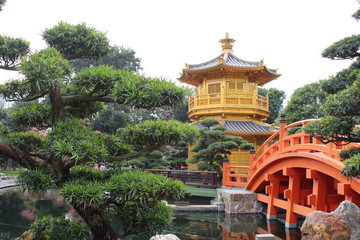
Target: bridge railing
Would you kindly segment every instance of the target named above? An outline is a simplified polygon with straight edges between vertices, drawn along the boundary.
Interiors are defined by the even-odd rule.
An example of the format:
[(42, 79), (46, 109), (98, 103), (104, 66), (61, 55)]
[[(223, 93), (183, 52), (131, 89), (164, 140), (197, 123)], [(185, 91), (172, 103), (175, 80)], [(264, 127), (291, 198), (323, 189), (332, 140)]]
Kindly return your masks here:
[(293, 152), (301, 152), (316, 153), (326, 155), (332, 158), (337, 160), (342, 161), (338, 155), (339, 151), (350, 146), (339, 146), (332, 143), (324, 144), (319, 140), (309, 135), (302, 131), (298, 133), (291, 134), (291, 129), (296, 129), (302, 130), (301, 128), (311, 122), (315, 120), (313, 119), (296, 122), (288, 125), (285, 123), (280, 124), (280, 128), (278, 132), (274, 133), (270, 138), (266, 140), (262, 146), (257, 150), (256, 154), (252, 157), (251, 161), (250, 171), (249, 175), (253, 174), (263, 162), (277, 156), (277, 155), (282, 154)]
[[(281, 154), (293, 152), (305, 152), (323, 154), (339, 161), (342, 161), (338, 155), (339, 151), (348, 147), (352, 144), (345, 146), (338, 146), (332, 143), (326, 144), (326, 145), (317, 139), (312, 137), (304, 132), (300, 128), (315, 120), (313, 119), (296, 122), (288, 125), (285, 123), (280, 123), (280, 129), (265, 141), (259, 149), (255, 153), (250, 155), (250, 166), (247, 167), (230, 165), (227, 163), (223, 163), (223, 185), (230, 187), (245, 187), (248, 181), (264, 161), (266, 161)], [(248, 169), (247, 174), (236, 174), (236, 169), (242, 169), (244, 168)], [(301, 132), (295, 133), (291, 133), (295, 130), (301, 130)]]

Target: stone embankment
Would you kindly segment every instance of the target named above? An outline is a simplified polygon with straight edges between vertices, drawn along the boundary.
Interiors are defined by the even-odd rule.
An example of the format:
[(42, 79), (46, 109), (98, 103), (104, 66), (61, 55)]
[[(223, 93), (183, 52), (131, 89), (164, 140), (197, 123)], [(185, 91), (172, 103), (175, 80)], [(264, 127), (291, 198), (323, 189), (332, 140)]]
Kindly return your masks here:
[(210, 205), (168, 205), (176, 211), (188, 211), (195, 212), (193, 211), (204, 212), (224, 212), (232, 214), (234, 213), (247, 214), (254, 214), (261, 213), (263, 209), (263, 205), (256, 200), (256, 195), (255, 193), (238, 188), (234, 188), (230, 189), (226, 188), (218, 188), (217, 191), (217, 196)]
[(16, 182), (16, 177), (11, 177), (7, 176), (4, 174), (0, 173), (0, 190), (2, 189), (11, 188), (9, 187), (14, 187), (18, 184)]

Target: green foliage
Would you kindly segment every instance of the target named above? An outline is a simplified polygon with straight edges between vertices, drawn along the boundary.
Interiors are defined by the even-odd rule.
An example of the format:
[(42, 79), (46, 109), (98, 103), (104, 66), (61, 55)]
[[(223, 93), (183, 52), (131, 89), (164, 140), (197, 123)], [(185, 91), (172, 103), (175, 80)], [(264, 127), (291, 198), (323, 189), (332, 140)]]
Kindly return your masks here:
[(188, 117), (188, 97), (186, 97), (184, 102), (180, 104), (175, 107), (174, 112), (174, 119), (179, 121), (182, 122), (186, 123), (190, 122), (190, 119)]
[(129, 202), (124, 207), (123, 211), (119, 212), (116, 216), (122, 223), (123, 231), (131, 233), (142, 234), (152, 232), (159, 232), (169, 225), (172, 220), (172, 211), (164, 202), (159, 202), (153, 206), (149, 206), (138, 203), (133, 203)]
[(312, 136), (317, 138), (325, 143), (332, 142), (334, 138), (335, 139), (344, 140), (346, 141), (350, 136), (351, 138), (351, 134), (353, 127), (353, 122), (349, 119), (339, 119), (333, 116), (326, 116), (321, 119), (321, 121), (315, 121), (306, 125), (304, 128), (305, 132), (309, 133)]
[(2, 11), (2, 7), (5, 5), (6, 1), (7, 0), (0, 0), (0, 11)]
[(72, 65), (76, 71), (80, 71), (82, 69), (86, 67), (90, 67), (104, 65), (110, 66), (116, 69), (120, 69), (137, 72), (137, 71), (142, 69), (140, 65), (141, 59), (136, 57), (135, 56), (135, 51), (129, 48), (122, 47), (116, 46), (111, 47), (109, 54), (96, 60), (90, 59), (77, 59), (72, 61)]
[(96, 102), (78, 101), (72, 101), (74, 102), (69, 102), (67, 106), (67, 110), (65, 115), (69, 117), (82, 118), (87, 118), (93, 114), (98, 112), (104, 109), (105, 107), (104, 103), (100, 102)]
[(170, 165), (169, 161), (166, 159), (164, 159), (164, 153), (158, 150), (156, 150), (145, 156), (135, 158), (128, 161), (127, 161), (125, 165), (131, 167), (129, 166), (142, 169), (169, 169)]
[[(128, 126), (113, 135), (97, 132), (89, 127), (89, 122), (76, 120), (74, 116), (91, 118), (96, 113), (104, 109), (104, 103), (126, 104), (132, 122), (142, 121), (146, 116), (133, 109), (138, 108), (154, 109), (160, 107), (152, 112), (157, 119), (167, 114), (166, 118), (172, 118), (172, 108), (182, 101), (189, 91), (165, 80), (141, 76), (129, 71), (116, 69), (108, 66), (96, 66), (92, 64), (74, 74), (69, 61), (82, 58), (99, 58), (109, 53), (109, 44), (105, 34), (83, 24), (76, 25), (60, 22), (57, 26), (43, 31), (43, 37), (50, 47), (22, 59), (17, 69), (23, 74), (23, 78), (0, 85), (0, 93), (8, 100), (26, 102), (31, 102), (31, 105), (17, 106), (12, 109), (11, 117), (6, 121), (10, 127), (0, 126), (1, 141), (0, 152), (9, 157), (15, 156), (21, 166), (33, 169), (19, 178), (23, 186), (33, 191), (40, 191), (54, 186), (61, 189), (61, 192), (85, 220), (94, 236), (111, 235), (108, 239), (118, 239), (111, 227), (106, 215), (110, 209), (119, 214), (131, 212), (131, 221), (125, 223), (132, 228), (123, 235), (140, 231), (153, 230), (170, 219), (169, 210), (163, 205), (157, 204), (162, 200), (181, 197), (184, 192), (184, 184), (163, 177), (137, 171), (126, 171), (110, 170), (106, 172), (96, 171), (82, 165), (128, 159), (135, 156), (141, 156), (164, 145), (175, 145), (181, 140), (190, 142), (199, 134), (195, 126), (173, 121), (147, 121), (135, 126)], [(1, 68), (13, 70), (19, 58), (28, 53), (23, 49), (11, 53), (2, 46), (10, 46), (13, 39), (1, 37), (7, 43), (0, 45), (0, 51), (6, 52), (0, 59)], [(124, 64), (133, 70), (138, 67), (139, 59), (134, 58), (134, 52), (127, 49), (124, 53), (126, 57), (116, 64), (111, 60), (115, 67)], [(59, 230), (48, 224), (49, 233), (41, 230), (44, 238), (61, 239)], [(33, 125), (22, 129), (16, 128), (14, 123), (25, 125)], [(159, 153), (155, 152), (150, 156), (158, 159)], [(72, 233), (66, 233), (66, 239), (71, 239)], [(47, 222), (57, 223), (58, 220), (47, 219)], [(41, 105), (33, 101), (42, 99)], [(21, 41), (19, 48), (27, 43)], [(80, 239), (79, 234), (73, 239)], [(24, 129), (29, 132), (19, 132)]]
[(342, 117), (343, 116), (354, 116), (359, 115), (360, 111), (360, 103), (359, 105), (360, 97), (360, 71), (358, 71), (358, 79), (350, 86), (344, 90), (340, 91), (335, 94), (329, 96), (322, 109), (329, 115)]
[(106, 109), (98, 114), (92, 122), (92, 127), (96, 130), (107, 133), (112, 134), (114, 134), (118, 128), (124, 128), (131, 120), (129, 115), (123, 111), (122, 111), (112, 108), (108, 109)]
[(107, 150), (104, 143), (103, 139), (91, 129), (85, 127), (81, 125), (81, 122), (75, 119), (69, 119), (55, 125), (48, 135), (49, 146), (48, 150), (50, 154), (61, 157), (62, 159), (75, 160), (76, 163), (91, 161), (96, 162), (102, 161), (108, 154)]
[(359, 178), (360, 176), (360, 154), (358, 153), (357, 153), (348, 158), (344, 161), (344, 167), (341, 172), (342, 172), (343, 175), (349, 179), (354, 178)]
[(101, 171), (100, 171), (85, 165), (79, 165), (72, 167), (70, 172), (71, 174), (72, 179), (78, 180), (89, 181), (94, 180), (98, 181), (103, 180), (107, 177), (106, 174), (108, 173)]
[(3, 138), (9, 135), (11, 131), (11, 128), (8, 126), (6, 126), (2, 124), (0, 124), (0, 136)]
[(360, 20), (360, 9), (359, 9), (351, 16), (354, 18), (358, 21)]
[(20, 186), (24, 189), (26, 189), (33, 192), (42, 192), (46, 190), (54, 187), (53, 180), (53, 176), (48, 172), (42, 169), (33, 169), (35, 170), (31, 170), (23, 172), (18, 176), (17, 181)]
[(209, 118), (210, 119), (205, 119), (200, 122), (200, 124), (206, 128), (216, 127), (214, 126), (220, 123), (219, 122), (218, 120)]
[(339, 156), (343, 159), (345, 159), (344, 163), (344, 167), (342, 170), (342, 174), (348, 178), (348, 179), (355, 178), (359, 178), (360, 166), (360, 148), (350, 147), (350, 148), (343, 150), (339, 153)]
[[(20, 58), (26, 55), (30, 52), (30, 43), (20, 38), (13, 38), (5, 36), (0, 36), (0, 68), (3, 67), (16, 67)], [(0, 11), (1, 11), (1, 7), (4, 2), (1, 2), (4, 0), (0, 0)]]
[(129, 202), (136, 202), (140, 203), (144, 205), (153, 206), (158, 202), (162, 200), (171, 199), (179, 199), (184, 193), (184, 187), (183, 183), (177, 180), (173, 180), (161, 175), (159, 175), (148, 173), (138, 170), (131, 170), (125, 171), (112, 175), (108, 182), (106, 183), (107, 189), (110, 193), (110, 197), (116, 201), (120, 203)]
[(73, 79), (72, 83), (74, 84), (76, 89), (86, 94), (105, 96), (111, 93), (113, 90), (114, 83), (121, 80), (121, 73), (109, 66), (97, 66), (99, 67), (86, 68), (82, 69)]
[(49, 87), (63, 82), (65, 77), (69, 75), (71, 70), (68, 60), (63, 59), (59, 52), (52, 48), (47, 48), (36, 53), (26, 58), (22, 58), (21, 65), (18, 70), (25, 76), (25, 80), (14, 80), (1, 85), (0, 89), (0, 93), (2, 93), (5, 99), (12, 100), (29, 99), (33, 100), (44, 96), (48, 93)]
[(78, 222), (69, 220), (62, 218), (54, 218), (49, 216), (45, 216), (39, 219), (32, 223), (31, 228), (34, 232), (34, 239), (65, 240), (76, 240), (89, 239), (91, 235), (88, 227), (83, 223)]
[(188, 156), (188, 145), (186, 142), (182, 141), (173, 147), (171, 147), (166, 158), (170, 165), (170, 169), (174, 169), (179, 170), (181, 169), (181, 165), (184, 166), (186, 165), (186, 161)]
[(159, 231), (171, 221), (171, 209), (160, 201), (167, 199), (178, 199), (184, 195), (184, 185), (179, 181), (175, 181), (164, 176), (148, 173), (138, 170), (115, 170), (104, 172), (81, 166), (76, 166), (71, 171), (71, 177), (73, 180), (66, 183), (61, 190), (61, 194), (65, 197), (66, 201), (76, 206), (83, 205), (91, 211), (108, 210), (120, 221), (121, 227), (126, 234), (137, 234), (152, 231)]
[(118, 131), (121, 137), (125, 139), (126, 142), (138, 148), (142, 147), (145, 148), (150, 146), (163, 145), (174, 145), (180, 140), (190, 142), (194, 140), (198, 133), (197, 127), (189, 124), (184, 124), (174, 120), (170, 121), (164, 121), (160, 120), (158, 121), (145, 121), (137, 125), (129, 125), (124, 129)]
[(28, 80), (36, 87), (38, 91), (43, 91), (44, 88), (50, 85), (51, 86), (60, 82), (66, 75), (70, 74), (71, 70), (69, 62), (62, 57), (60, 53), (56, 49), (52, 48), (47, 48), (29, 56), (28, 58), (22, 60), (20, 68), (20, 72), (25, 75)]
[[(345, 89), (353, 84), (354, 82), (358, 77), (359, 73), (359, 68), (358, 70), (356, 64), (352, 64), (348, 69), (344, 69), (336, 74), (335, 76), (331, 76), (328, 80), (320, 82), (321, 86), (321, 90), (329, 94), (334, 94)], [(360, 59), (356, 60), (360, 63)]]
[(97, 181), (90, 181), (77, 180), (71, 181), (66, 183), (61, 189), (61, 193), (69, 204), (75, 205), (85, 205), (91, 207), (97, 208), (104, 203), (107, 197), (106, 186), (103, 182)]
[(96, 58), (107, 55), (109, 51), (109, 43), (107, 38), (105, 34), (93, 28), (87, 26), (83, 23), (76, 25), (72, 25), (65, 22), (60, 22), (57, 26), (44, 30), (42, 36), (49, 46), (54, 48), (61, 52), (65, 58), (69, 60), (79, 58)]
[(202, 170), (220, 170), (223, 162), (226, 155), (231, 154), (231, 150), (238, 149), (249, 149), (253, 146), (245, 141), (240, 137), (226, 135), (224, 134), (225, 128), (222, 126), (217, 126), (219, 123), (219, 121), (214, 119), (205, 119), (200, 121), (200, 126), (205, 127), (200, 130), (200, 136), (195, 144), (190, 151), (197, 152), (193, 157), (187, 160), (187, 162), (192, 163), (198, 163)]
[(268, 118), (267, 118), (265, 122), (270, 124), (275, 122), (275, 121), (278, 117), (283, 107), (283, 101), (285, 100), (286, 96), (284, 91), (273, 88), (268, 89), (264, 88), (259, 88), (259, 95), (265, 96), (268, 95), (269, 101), (269, 108), (270, 114)]
[(324, 50), (321, 56), (331, 59), (339, 60), (344, 59), (353, 59), (360, 56), (359, 50), (360, 46), (360, 35), (352, 35), (351, 37), (347, 37), (341, 40), (336, 42), (329, 47)]
[[(360, 35), (355, 35), (342, 39), (324, 50), (323, 56), (332, 59), (355, 59), (348, 69), (343, 70), (323, 84), (323, 88), (330, 94), (324, 104), (323, 109), (326, 116), (317, 121), (312, 122), (308, 124), (304, 128), (306, 132), (320, 140), (324, 143), (332, 142), (338, 145), (342, 145), (354, 142), (360, 143), (360, 130), (358, 126), (360, 122), (360, 62), (359, 57)], [(348, 178), (358, 178), (360, 175), (360, 159), (359, 148), (351, 148), (341, 152), (340, 155), (344, 160), (344, 168), (341, 173)], [(359, 10), (352, 16), (358, 20)]]
[(21, 126), (25, 127), (30, 126), (35, 126), (39, 124), (41, 124), (44, 126), (49, 126), (51, 121), (50, 118), (51, 118), (50, 113), (50, 106), (46, 106), (42, 104), (37, 103), (32, 105), (28, 106), (21, 107), (11, 112), (10, 113), (10, 118), (12, 119), (12, 123), (18, 126)]
[(208, 171), (210, 167), (208, 163), (203, 161), (201, 161), (197, 163), (197, 166), (198, 170), (203, 171)]
[(37, 134), (33, 132), (11, 132), (2, 138), (4, 140), (16, 147), (25, 151), (28, 153), (33, 153), (39, 151), (40, 151), (44, 148), (46, 143), (45, 141), (45, 137)]
[(343, 159), (347, 159), (355, 155), (360, 154), (360, 148), (350, 147), (350, 148), (340, 151), (339, 156)]
[(77, 166), (71, 170), (71, 174), (73, 181), (66, 183), (61, 190), (62, 195), (66, 197), (67, 201), (76, 204), (80, 204), (90, 202), (98, 204), (107, 199), (111, 199), (120, 204), (127, 202), (137, 202), (142, 204), (153, 205), (162, 200), (169, 199), (179, 199), (184, 193), (184, 185), (179, 181), (170, 179), (164, 176), (149, 173), (138, 170), (114, 170), (106, 172), (102, 172), (89, 167)]
[(122, 70), (118, 70), (121, 76), (121, 80), (116, 83), (113, 94), (116, 100), (123, 102), (126, 104), (143, 108), (147, 108), (163, 106), (176, 106), (184, 97), (187, 91), (183, 88), (178, 87), (175, 83), (168, 81), (164, 79), (154, 78), (150, 78), (134, 74), (134, 73)]
[(284, 110), (288, 122), (293, 123), (301, 120), (318, 118), (324, 116), (324, 114), (321, 109), (320, 106), (325, 102), (326, 98), (325, 93), (321, 90), (320, 85), (320, 81), (315, 83), (307, 84), (300, 88), (296, 89), (291, 97), (289, 102)]
[(100, 136), (101, 136), (107, 149), (109, 155), (112, 156), (120, 156), (124, 154), (129, 153), (132, 151), (131, 147), (123, 141), (123, 139), (117, 136), (109, 134), (103, 133), (102, 132)]
[(20, 169), (12, 170), (8, 171), (10, 170), (0, 170), (0, 173), (2, 173), (6, 175), (7, 176), (17, 176), (21, 173), (25, 171), (25, 169), (21, 168)]

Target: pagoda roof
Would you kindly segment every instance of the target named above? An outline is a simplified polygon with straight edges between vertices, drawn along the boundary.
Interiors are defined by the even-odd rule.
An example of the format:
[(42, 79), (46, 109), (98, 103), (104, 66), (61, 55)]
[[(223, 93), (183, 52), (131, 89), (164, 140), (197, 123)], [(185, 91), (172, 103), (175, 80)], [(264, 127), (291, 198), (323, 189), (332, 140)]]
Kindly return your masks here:
[(245, 134), (272, 134), (274, 131), (273, 126), (268, 124), (262, 123), (260, 123), (252, 121), (237, 121), (225, 120), (223, 125), (227, 128), (226, 132), (231, 132)]
[[(222, 124), (222, 125), (226, 127), (225, 133), (232, 133), (238, 135), (270, 135), (275, 132), (274, 131), (279, 129), (276, 128), (272, 125), (264, 123), (252, 121), (224, 120)], [(199, 129), (204, 129), (204, 125), (203, 127), (199, 122), (195, 123)]]
[[(252, 62), (241, 59), (235, 56), (234, 54), (230, 53), (223, 53), (211, 60), (203, 63), (198, 64), (194, 64), (188, 65), (188, 69), (186, 70), (200, 70), (209, 69), (220, 65), (245, 68), (256, 68), (260, 67), (260, 62)], [(275, 72), (276, 74), (276, 69)]]
[(247, 61), (240, 58), (234, 55), (233, 52), (232, 47), (235, 40), (229, 38), (227, 33), (226, 38), (220, 40), (223, 48), (222, 53), (218, 56), (208, 61), (198, 64), (187, 64), (183, 70), (181, 75), (178, 79), (180, 81), (194, 86), (198, 86), (201, 82), (203, 78), (212, 73), (221, 72), (227, 72), (232, 73), (241, 72), (246, 74), (253, 77), (250, 80), (261, 86), (281, 76), (280, 74), (277, 74), (275, 69), (270, 69), (265, 66), (263, 60), (257, 62)]

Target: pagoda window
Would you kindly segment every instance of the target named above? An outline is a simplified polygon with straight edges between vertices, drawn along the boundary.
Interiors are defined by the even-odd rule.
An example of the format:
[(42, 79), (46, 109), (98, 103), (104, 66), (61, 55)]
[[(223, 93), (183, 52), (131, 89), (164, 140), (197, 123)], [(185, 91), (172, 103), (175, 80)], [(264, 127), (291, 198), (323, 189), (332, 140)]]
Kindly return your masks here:
[(228, 92), (239, 92), (243, 91), (243, 82), (229, 82), (228, 85)]
[(220, 92), (220, 83), (215, 83), (217, 84), (209, 84), (208, 87), (208, 94), (219, 94)]

